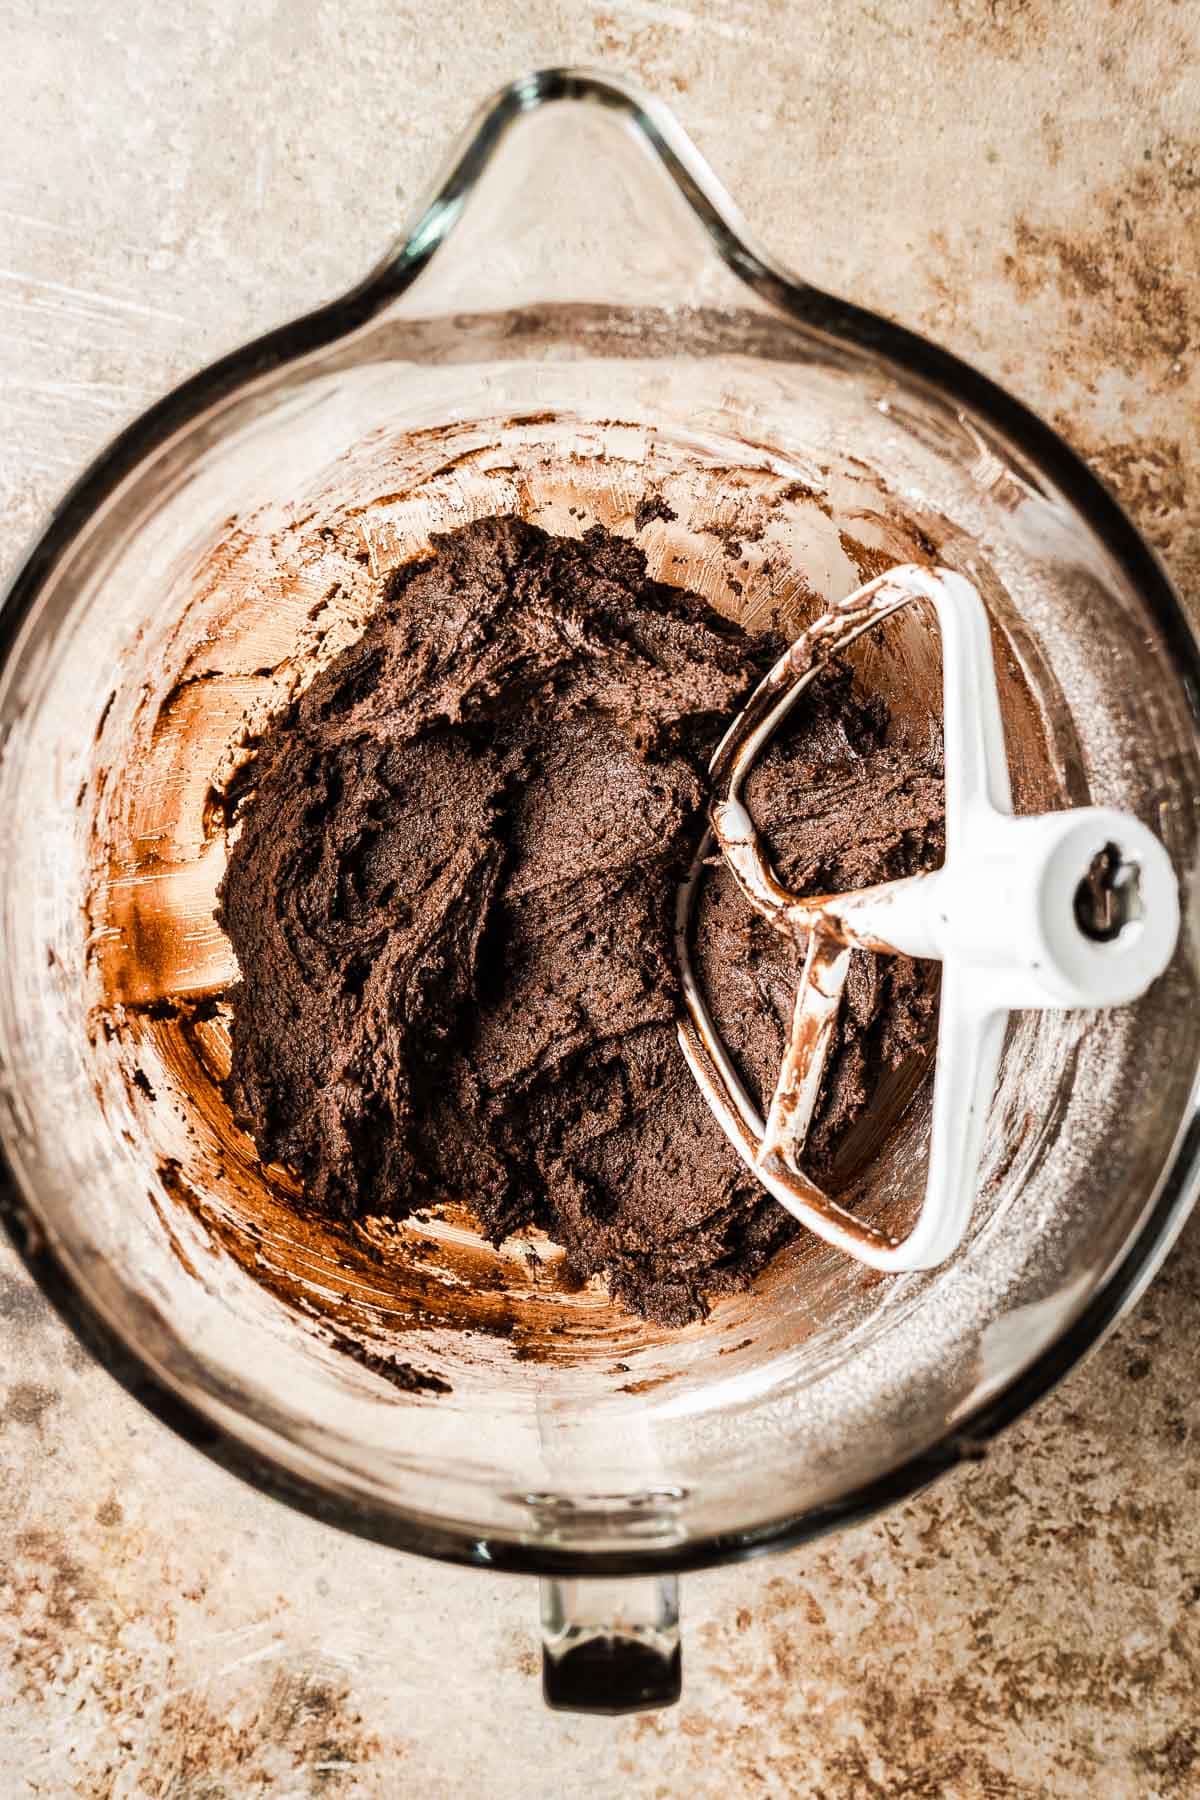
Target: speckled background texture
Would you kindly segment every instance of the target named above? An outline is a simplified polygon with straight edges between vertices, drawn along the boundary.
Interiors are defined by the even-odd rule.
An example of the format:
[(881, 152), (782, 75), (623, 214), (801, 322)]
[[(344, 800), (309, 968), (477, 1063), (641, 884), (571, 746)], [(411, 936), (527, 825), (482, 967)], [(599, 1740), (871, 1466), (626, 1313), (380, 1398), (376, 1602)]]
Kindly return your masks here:
[[(566, 59), (631, 72), (671, 102), (775, 253), (799, 271), (944, 340), (1042, 409), (1116, 486), (1200, 618), (1200, 357), (1200, 7), (1188, 0), (836, 0), (801, 8), (765, 0), (416, 7), (401, 0), (166, 0), (161, 6), (3, 0), (0, 20), (0, 469), (6, 567), (83, 460), (173, 380), (268, 325), (330, 295), (371, 262), (404, 218), (475, 102), (522, 68)], [(345, 1539), (244, 1490), (139, 1410), (69, 1339), (6, 1249), (0, 1251), (0, 1794), (195, 1800), (258, 1796), (625, 1795), (1181, 1797), (1200, 1794), (1200, 1383), (1200, 1217), (1135, 1315), (1056, 1395), (976, 1464), (899, 1511), (813, 1549), (685, 1581), (685, 1699), (674, 1712), (617, 1722), (549, 1716), (538, 1698), (534, 1585), (431, 1566)]]

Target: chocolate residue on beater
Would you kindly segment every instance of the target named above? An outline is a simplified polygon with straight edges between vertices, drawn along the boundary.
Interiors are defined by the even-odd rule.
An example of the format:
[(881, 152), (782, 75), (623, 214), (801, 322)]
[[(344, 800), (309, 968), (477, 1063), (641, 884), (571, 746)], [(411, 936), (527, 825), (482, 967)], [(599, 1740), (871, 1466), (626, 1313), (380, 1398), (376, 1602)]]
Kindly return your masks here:
[[(563, 1244), (580, 1276), (602, 1275), (624, 1305), (668, 1325), (703, 1315), (708, 1297), (745, 1287), (797, 1227), (735, 1158), (695, 1087), (675, 1040), (679, 995), (672, 941), (674, 897), (703, 825), (707, 755), (779, 644), (745, 634), (694, 596), (648, 578), (641, 551), (597, 527), (575, 542), (506, 516), (437, 536), (433, 560), (397, 572), (364, 634), (273, 721), (239, 780), (238, 820), (218, 915), (239, 959), (228, 1099), (264, 1159), (288, 1164), (303, 1182), (306, 1206), (342, 1220), (466, 1200), (493, 1241), (535, 1223)], [(888, 744), (886, 709), (855, 694), (848, 670), (825, 674), (747, 783), (747, 794), (786, 882), (826, 891), (934, 866), (942, 856), (940, 743), (919, 754)], [(795, 988), (797, 954), (748, 909), (718, 867), (699, 908), (697, 956), (722, 1031), (760, 1092), (773, 1086)], [(928, 966), (858, 956), (806, 1159), (819, 1177), (884, 1073), (930, 1041), (936, 993)]]

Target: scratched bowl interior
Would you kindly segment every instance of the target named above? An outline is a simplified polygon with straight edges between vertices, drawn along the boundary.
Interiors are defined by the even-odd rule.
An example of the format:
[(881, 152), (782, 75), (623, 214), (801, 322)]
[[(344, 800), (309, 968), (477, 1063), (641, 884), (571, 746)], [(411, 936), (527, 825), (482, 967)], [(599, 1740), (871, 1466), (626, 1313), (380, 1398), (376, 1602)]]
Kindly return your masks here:
[[(939, 558), (978, 583), (992, 611), (1018, 809), (1096, 800), (1135, 810), (1161, 832), (1186, 880), (1195, 872), (1196, 749), (1184, 697), (1156, 631), (1088, 528), (954, 411), (856, 364), (762, 318), (660, 316), (548, 310), (515, 318), (379, 325), (197, 421), (135, 474), (46, 587), (9, 670), (0, 783), (5, 964), (0, 992), (6, 1137), (30, 1207), (95, 1305), (158, 1374), (245, 1442), (337, 1491), (486, 1536), (610, 1547), (741, 1531), (830, 1500), (940, 1437), (971, 1405), (1015, 1376), (1081, 1307), (1137, 1230), (1184, 1116), (1200, 1031), (1192, 924), (1169, 975), (1141, 1005), (1110, 1014), (1015, 1018), (990, 1119), (981, 1197), (968, 1243), (948, 1267), (882, 1280), (807, 1237), (777, 1259), (752, 1292), (720, 1302), (706, 1321), (672, 1333), (643, 1323), (567, 1279), (558, 1248), (537, 1235), (490, 1247), (473, 1227), (468, 1196), (419, 1220), (336, 1229), (298, 1215), (289, 1171), (262, 1168), (223, 1103), (231, 950), (211, 915), (227, 849), (220, 791), (262, 720), (360, 632), (383, 574), (428, 550), (430, 531), (510, 509), (565, 534), (597, 522), (632, 535), (638, 499), (661, 493), (678, 515), (638, 534), (653, 570), (752, 624), (793, 627), (891, 561)], [(908, 614), (858, 652), (864, 674), (892, 700), (897, 733), (925, 733), (940, 679), (936, 635)], [(927, 1090), (919, 1088), (862, 1181), (862, 1210), (903, 1227), (919, 1198), (927, 1136)], [(356, 1350), (408, 1364), (426, 1385), (412, 1393)]]

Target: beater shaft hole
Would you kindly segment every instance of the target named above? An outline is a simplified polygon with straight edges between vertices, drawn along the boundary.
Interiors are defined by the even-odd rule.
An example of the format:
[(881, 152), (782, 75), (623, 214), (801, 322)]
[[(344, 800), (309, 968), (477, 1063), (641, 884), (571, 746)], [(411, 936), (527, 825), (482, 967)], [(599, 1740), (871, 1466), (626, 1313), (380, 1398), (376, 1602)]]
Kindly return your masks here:
[(1139, 865), (1124, 858), (1119, 846), (1109, 841), (1093, 858), (1075, 893), (1074, 904), (1075, 919), (1082, 933), (1092, 941), (1104, 943), (1115, 941), (1125, 928), (1144, 917)]

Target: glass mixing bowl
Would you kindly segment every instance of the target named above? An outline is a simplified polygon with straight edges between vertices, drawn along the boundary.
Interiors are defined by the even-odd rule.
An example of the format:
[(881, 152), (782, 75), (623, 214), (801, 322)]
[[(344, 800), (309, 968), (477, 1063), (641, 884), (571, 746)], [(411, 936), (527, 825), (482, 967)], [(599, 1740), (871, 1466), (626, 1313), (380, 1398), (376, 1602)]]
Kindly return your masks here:
[[(9, 1223), (31, 1270), (85, 1341), (150, 1408), (212, 1456), (290, 1504), (405, 1550), (543, 1576), (547, 1694), (554, 1703), (609, 1709), (663, 1701), (679, 1688), (675, 1577), (684, 1569), (797, 1543), (901, 1497), (980, 1448), (1091, 1346), (1147, 1282), (1191, 1207), (1197, 1175), (1197, 650), (1161, 568), (1104, 489), (1049, 429), (980, 375), (919, 338), (791, 278), (749, 244), (733, 206), (666, 111), (612, 80), (551, 71), (516, 83), (490, 104), (409, 235), (346, 296), (248, 346), (183, 385), (124, 432), (67, 496), (17, 578), (4, 611), (0, 714), (0, 1126), (15, 1180)], [(466, 1209), (340, 1231), (296, 1215), (288, 1171), (261, 1168), (221, 1100), (231, 953), (211, 914), (226, 849), (220, 790), (259, 720), (356, 634), (377, 577), (427, 546), (428, 531), (508, 509), (567, 533), (597, 521), (627, 532), (643, 495), (664, 494), (676, 515), (640, 532), (651, 566), (746, 620), (796, 624), (891, 561), (937, 559), (968, 574), (990, 605), (1019, 810), (1096, 801), (1135, 812), (1161, 835), (1180, 877), (1186, 917), (1174, 965), (1142, 1003), (1108, 1013), (1018, 1015), (1009, 1036), (969, 1241), (939, 1270), (883, 1280), (810, 1239), (782, 1254), (751, 1293), (720, 1301), (704, 1323), (668, 1332), (621, 1313), (595, 1285), (578, 1290), (549, 1242), (482, 1243)], [(906, 625), (861, 652), (904, 732), (927, 728), (937, 641)], [(919, 1092), (872, 1163), (861, 1204), (900, 1222), (919, 1196), (929, 1114)]]

